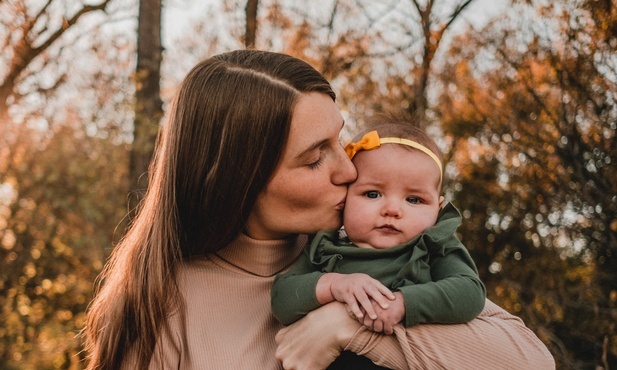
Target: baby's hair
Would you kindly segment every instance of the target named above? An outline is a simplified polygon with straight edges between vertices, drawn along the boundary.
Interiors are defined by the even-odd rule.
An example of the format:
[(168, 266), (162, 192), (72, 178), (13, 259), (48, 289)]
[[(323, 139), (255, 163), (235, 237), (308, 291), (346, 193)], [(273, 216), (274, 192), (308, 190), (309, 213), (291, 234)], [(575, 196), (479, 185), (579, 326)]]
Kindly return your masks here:
[[(369, 118), (362, 131), (354, 137), (353, 141), (359, 141), (366, 133), (374, 130), (377, 131), (380, 138), (389, 137), (396, 137), (415, 141), (431, 150), (437, 156), (443, 167), (444, 161), (443, 154), (433, 139), (425, 131), (422, 124), (418, 118), (405, 114), (401, 114), (385, 113)], [(409, 150), (418, 150), (411, 147), (405, 146), (401, 146)]]

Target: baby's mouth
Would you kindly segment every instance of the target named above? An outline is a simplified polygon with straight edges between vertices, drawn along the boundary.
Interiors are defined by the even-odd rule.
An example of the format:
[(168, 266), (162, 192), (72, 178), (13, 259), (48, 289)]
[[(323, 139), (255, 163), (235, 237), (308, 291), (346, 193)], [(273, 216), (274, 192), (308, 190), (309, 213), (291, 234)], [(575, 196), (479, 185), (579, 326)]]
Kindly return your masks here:
[(386, 232), (401, 232), (397, 228), (390, 224), (384, 224), (386, 225), (382, 225), (377, 228), (378, 230)]

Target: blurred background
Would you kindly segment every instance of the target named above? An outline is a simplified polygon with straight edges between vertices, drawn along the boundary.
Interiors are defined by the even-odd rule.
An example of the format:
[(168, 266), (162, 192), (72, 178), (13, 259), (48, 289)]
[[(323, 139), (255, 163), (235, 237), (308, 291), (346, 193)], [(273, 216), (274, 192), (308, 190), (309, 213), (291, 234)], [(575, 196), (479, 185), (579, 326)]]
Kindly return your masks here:
[(490, 299), (524, 320), (549, 348), (560, 369), (617, 369), (617, 2), (613, 0), (323, 0), (317, 1), (261, 0), (0, 0), (0, 369), (82, 369), (84, 353), (79, 335), (98, 273), (123, 232), (131, 211), (147, 185), (147, 167), (158, 128), (179, 81), (196, 62), (219, 52), (248, 47), (284, 52), (306, 59), (332, 82), (347, 123), (346, 139), (370, 115), (385, 110), (402, 110), (422, 116), (447, 156), (445, 192), (465, 216), (459, 234), (475, 260)]

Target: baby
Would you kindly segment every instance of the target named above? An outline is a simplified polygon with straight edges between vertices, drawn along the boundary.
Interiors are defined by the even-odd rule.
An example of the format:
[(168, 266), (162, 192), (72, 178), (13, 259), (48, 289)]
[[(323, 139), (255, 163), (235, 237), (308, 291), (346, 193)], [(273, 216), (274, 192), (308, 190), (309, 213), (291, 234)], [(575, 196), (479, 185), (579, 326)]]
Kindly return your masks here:
[(392, 335), (394, 325), (401, 323), (406, 327), (424, 323), (462, 323), (470, 321), (480, 313), (485, 303), (485, 288), (478, 276), (476, 267), (467, 250), (454, 234), (461, 221), (461, 215), (451, 203), (445, 203), (441, 191), (443, 176), (442, 156), (437, 146), (423, 130), (404, 120), (394, 120), (374, 127), (357, 141), (348, 145), (346, 151), (356, 167), (358, 174), (356, 181), (349, 186), (343, 217), (344, 229), (321, 231), (314, 236), (302, 255), (289, 271), (277, 276), (272, 288), (272, 304), (274, 316), (285, 325), (291, 324), (319, 306), (336, 300), (347, 304), (350, 314), (370, 330)]

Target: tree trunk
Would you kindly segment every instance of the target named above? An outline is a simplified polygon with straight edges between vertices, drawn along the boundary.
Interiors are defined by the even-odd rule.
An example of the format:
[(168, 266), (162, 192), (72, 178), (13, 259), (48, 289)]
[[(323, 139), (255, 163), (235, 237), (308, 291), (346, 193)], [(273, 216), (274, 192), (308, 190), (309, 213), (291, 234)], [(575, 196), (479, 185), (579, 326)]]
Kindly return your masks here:
[(412, 103), (409, 107), (410, 113), (419, 116), (422, 122), (425, 117), (428, 106), (428, 102), (427, 93), (431, 68), (435, 54), (439, 47), (444, 34), (451, 25), (466, 7), (471, 4), (474, 0), (466, 0), (459, 3), (453, 11), (438, 21), (432, 13), (433, 6), (435, 2), (434, 0), (429, 0), (422, 6), (419, 1), (413, 0), (413, 4), (419, 15), (424, 39), (424, 45), (422, 65), (420, 70), (420, 74), (417, 84), (416, 82), (415, 96), (410, 99)]
[(256, 48), (255, 47), (257, 28), (257, 20), (258, 0), (248, 0), (245, 11), (246, 11), (246, 22), (245, 43), (245, 47), (248, 49)]
[(129, 174), (129, 207), (132, 216), (148, 185), (148, 178), (147, 173), (159, 128), (159, 123), (163, 115), (162, 102), (160, 95), (160, 70), (162, 57), (161, 34), (161, 0), (140, 0), (140, 5), (138, 25), (136, 83), (134, 137), (130, 153)]

